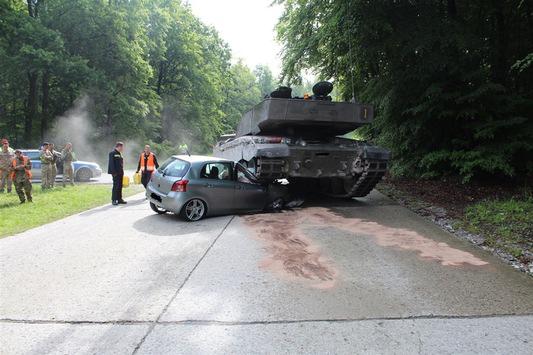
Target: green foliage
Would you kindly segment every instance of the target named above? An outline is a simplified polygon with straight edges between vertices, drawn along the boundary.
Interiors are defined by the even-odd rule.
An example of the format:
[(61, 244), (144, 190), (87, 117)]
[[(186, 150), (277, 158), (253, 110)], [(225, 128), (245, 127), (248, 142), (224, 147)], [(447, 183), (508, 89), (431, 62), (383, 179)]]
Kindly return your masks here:
[(87, 109), (91, 124), (97, 130), (90, 137), (108, 142), (116, 139), (125, 140), (149, 141), (169, 149), (187, 143), (193, 152), (207, 152), (220, 134), (234, 128), (242, 113), (261, 99), (261, 90), (271, 85), (272, 75), (267, 67), (262, 66), (258, 78), (242, 63), (231, 64), (231, 51), (213, 28), (205, 25), (193, 15), (189, 6), (179, 1), (157, 0), (150, 1), (32, 0), (32, 12), (23, 1), (0, 0), (0, 124), (0, 135), (10, 137), (14, 146), (31, 146), (50, 136), (55, 117), (61, 116), (82, 95), (87, 95), (92, 103)]
[(466, 181), (477, 176), (523, 176), (532, 173), (533, 139), (533, 51), (532, 6), (529, 1), (486, 2), (482, 1), (459, 2), (454, 0), (417, 2), (393, 1), (335, 0), (331, 1), (279, 0), (286, 7), (276, 32), (284, 45), (283, 60), (283, 79), (289, 82), (300, 82), (302, 69), (315, 69), (325, 78), (333, 78), (344, 99), (350, 99), (355, 91), (357, 100), (374, 104), (376, 115), (374, 124), (361, 130), (362, 135), (392, 150), (394, 158), (393, 173), (400, 175), (439, 176), (458, 173)]
[(260, 92), (263, 97), (268, 94), (275, 90), (278, 86), (275, 80), (272, 72), (268, 66), (264, 65), (258, 65), (254, 70), (254, 75), (256, 76)]
[(464, 227), (473, 232), (482, 234), (486, 239), (486, 243), (491, 246), (496, 247), (503, 248), (516, 257), (521, 256), (521, 250), (525, 247), (526, 250), (533, 251), (533, 216), (533, 198), (530, 196), (520, 200), (516, 199), (487, 201), (481, 202), (468, 207), (465, 214), (465, 223)]

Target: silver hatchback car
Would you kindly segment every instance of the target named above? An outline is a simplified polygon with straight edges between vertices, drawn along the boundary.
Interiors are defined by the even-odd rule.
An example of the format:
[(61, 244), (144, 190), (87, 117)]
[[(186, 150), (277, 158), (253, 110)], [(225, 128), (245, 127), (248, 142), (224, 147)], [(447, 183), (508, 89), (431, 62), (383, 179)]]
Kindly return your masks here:
[(162, 214), (168, 211), (178, 214), (187, 221), (197, 221), (208, 215), (217, 215), (242, 212), (259, 211), (266, 209), (277, 209), (282, 207), (287, 193), (286, 187), (282, 185), (261, 185), (257, 180), (245, 167), (232, 161), (214, 157), (178, 155), (168, 159), (153, 173), (150, 181), (147, 186), (146, 195), (152, 209), (157, 213)]

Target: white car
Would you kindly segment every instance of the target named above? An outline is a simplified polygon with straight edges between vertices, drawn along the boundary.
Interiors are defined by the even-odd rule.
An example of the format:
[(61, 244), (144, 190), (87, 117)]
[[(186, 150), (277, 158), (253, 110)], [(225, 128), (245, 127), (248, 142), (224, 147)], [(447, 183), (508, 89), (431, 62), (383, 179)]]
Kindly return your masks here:
[[(97, 178), (101, 176), (102, 170), (97, 163), (82, 161), (77, 160), (73, 162), (74, 176), (76, 181), (81, 181), (83, 182), (90, 181), (91, 178)], [(24, 155), (28, 156), (32, 164), (32, 170), (33, 180), (41, 180), (41, 170), (40, 151), (36, 149), (27, 149), (22, 151)], [(56, 180), (62, 180), (63, 167), (61, 162), (57, 164), (58, 170), (58, 175), (56, 176)]]

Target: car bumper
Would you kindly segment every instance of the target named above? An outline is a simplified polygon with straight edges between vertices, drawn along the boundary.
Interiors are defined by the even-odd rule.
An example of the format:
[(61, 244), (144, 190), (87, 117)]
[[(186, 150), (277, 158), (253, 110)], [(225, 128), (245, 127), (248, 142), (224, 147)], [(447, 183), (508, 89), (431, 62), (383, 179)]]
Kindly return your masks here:
[(167, 194), (162, 193), (155, 188), (150, 182), (147, 186), (146, 191), (146, 197), (149, 202), (153, 203), (158, 207), (177, 214), (180, 212), (184, 204), (192, 197), (189, 193), (185, 192), (174, 192), (172, 191)]
[(101, 176), (102, 174), (102, 170), (98, 168), (94, 169), (93, 170), (93, 178), (97, 178)]

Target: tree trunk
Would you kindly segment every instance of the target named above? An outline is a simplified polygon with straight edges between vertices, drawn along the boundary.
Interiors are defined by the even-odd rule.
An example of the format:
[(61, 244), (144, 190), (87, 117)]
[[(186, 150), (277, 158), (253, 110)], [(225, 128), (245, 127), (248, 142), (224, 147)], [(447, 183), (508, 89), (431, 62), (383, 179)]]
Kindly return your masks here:
[(158, 95), (161, 95), (161, 89), (162, 83), (164, 76), (164, 62), (162, 61), (160, 61), (159, 70), (158, 76), (157, 85), (156, 91)]
[(508, 68), (508, 61), (507, 57), (508, 45), (508, 37), (504, 14), (503, 5), (500, 0), (496, 0), (494, 3), (495, 7), (495, 11), (494, 15), (495, 19), (495, 51), (496, 49), (493, 71), (493, 79), (499, 83), (505, 84)]
[(455, 18), (457, 14), (457, 9), (455, 0), (447, 0), (447, 11), (450, 18)]
[(27, 0), (27, 4), (28, 12), (29, 16), (35, 18), (37, 17), (37, 0)]
[(41, 107), (42, 111), (41, 120), (41, 140), (44, 140), (46, 133), (48, 129), (49, 111), (49, 73), (47, 69), (43, 74), (42, 81), (42, 98)]
[(38, 99), (37, 96), (37, 88), (38, 74), (35, 72), (28, 72), (28, 94), (27, 111), (25, 120), (24, 133), (24, 142), (27, 146), (31, 143), (32, 137), (32, 128), (37, 112)]

